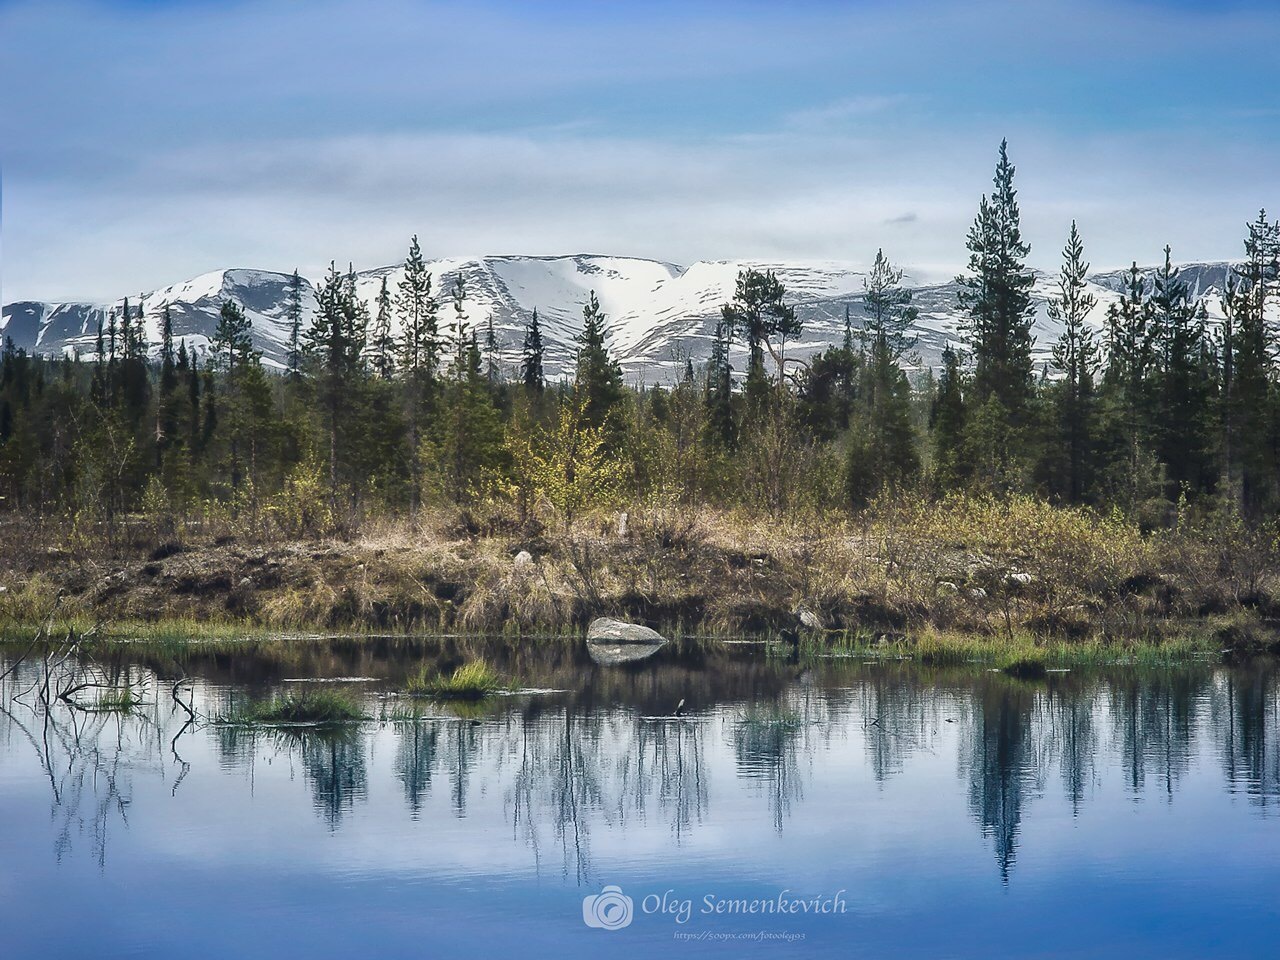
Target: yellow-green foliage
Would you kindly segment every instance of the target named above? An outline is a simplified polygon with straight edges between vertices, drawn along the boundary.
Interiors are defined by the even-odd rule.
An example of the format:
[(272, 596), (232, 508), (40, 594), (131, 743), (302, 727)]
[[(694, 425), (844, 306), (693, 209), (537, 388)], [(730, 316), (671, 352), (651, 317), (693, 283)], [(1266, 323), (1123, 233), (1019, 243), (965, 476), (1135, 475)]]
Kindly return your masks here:
[(515, 486), (529, 503), (545, 502), (568, 522), (587, 510), (608, 504), (618, 497), (626, 477), (626, 465), (608, 449), (606, 431), (586, 422), (583, 401), (570, 401), (563, 404), (556, 424), (550, 429), (537, 427), (532, 438), (522, 431), (508, 431), (506, 445), (512, 461)]
[(280, 492), (269, 499), (267, 510), (284, 533), (293, 536), (312, 535), (329, 531), (333, 524), (329, 491), (320, 463), (313, 459), (307, 459), (297, 464), (289, 473)]
[(1051, 581), (1091, 582), (1095, 589), (1115, 583), (1148, 558), (1148, 548), (1137, 527), (1117, 512), (1101, 515), (1087, 508), (1059, 507), (1033, 497), (1015, 496), (1003, 498), (952, 495), (938, 502), (915, 500), (892, 505), (881, 503), (873, 521), (882, 537), (905, 544), (916, 543), (928, 549), (964, 549), (1005, 565), (1017, 564), (1020, 569)]

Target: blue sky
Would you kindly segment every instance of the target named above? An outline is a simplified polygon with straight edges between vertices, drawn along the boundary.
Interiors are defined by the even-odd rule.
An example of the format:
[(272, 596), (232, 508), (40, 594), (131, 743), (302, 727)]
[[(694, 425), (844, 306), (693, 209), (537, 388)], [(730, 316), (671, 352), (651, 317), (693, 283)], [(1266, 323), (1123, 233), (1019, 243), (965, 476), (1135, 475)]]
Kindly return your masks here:
[(869, 261), (878, 247), (922, 274), (947, 274), (964, 265), (964, 233), (990, 177), (999, 139), (1009, 137), (1035, 264), (1051, 268), (1074, 216), (1096, 267), (1155, 260), (1166, 241), (1182, 260), (1233, 257), (1245, 222), (1263, 205), (1280, 205), (1280, 3), (1172, 0), (1095, 3), (1078, 0), (888, 0), (884, 2), (426, 3), (325, 0), (71, 2), (0, 0), (0, 156), (4, 173), (3, 298), (104, 298), (149, 288), (229, 265), (318, 273), (331, 257), (368, 268), (398, 259), (415, 231), (429, 255), (602, 252), (684, 261), (744, 257)]

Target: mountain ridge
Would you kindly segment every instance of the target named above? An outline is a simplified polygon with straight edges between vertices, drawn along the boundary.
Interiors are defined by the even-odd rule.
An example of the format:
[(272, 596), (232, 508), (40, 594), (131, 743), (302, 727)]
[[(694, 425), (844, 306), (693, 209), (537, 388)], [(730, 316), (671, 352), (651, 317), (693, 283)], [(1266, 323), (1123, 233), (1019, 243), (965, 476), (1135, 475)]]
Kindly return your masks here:
[[(526, 324), (535, 307), (542, 322), (548, 375), (554, 379), (570, 373), (583, 303), (594, 290), (606, 315), (612, 347), (629, 379), (660, 383), (678, 375), (687, 358), (698, 364), (707, 358), (720, 306), (731, 299), (739, 269), (775, 269), (804, 326), (804, 333), (788, 350), (802, 358), (842, 341), (846, 305), (857, 327), (865, 272), (852, 262), (736, 259), (697, 261), (686, 266), (656, 259), (581, 253), (566, 255), (458, 257), (428, 260), (442, 328), (453, 318), (448, 294), (459, 274), (466, 284), (465, 308), (468, 321), (482, 331), (492, 316), (501, 365), (514, 373)], [(269, 365), (282, 367), (288, 344), (287, 301), (290, 274), (247, 267), (216, 269), (130, 299), (131, 307), (141, 305), (151, 349), (158, 349), (163, 308), (170, 308), (175, 335), (200, 355), (207, 350), (222, 304), (230, 298), (241, 304), (252, 323), (255, 344)], [(22, 301), (5, 305), (0, 313), (0, 333), (31, 353), (94, 355), (97, 326), (122, 299), (107, 302)], [(919, 315), (915, 328), (920, 366), (936, 366), (947, 343), (959, 343), (962, 318), (956, 282), (906, 276), (903, 284), (912, 288)], [(1205, 297), (1211, 317), (1221, 317), (1219, 297), (1232, 264), (1217, 261), (1180, 265), (1193, 297)], [(1056, 286), (1056, 274), (1033, 270), (1037, 364), (1046, 361), (1059, 331), (1045, 307)], [(1101, 327), (1107, 305), (1119, 298), (1127, 269), (1091, 274), (1088, 285), (1099, 301), (1089, 321)], [(394, 264), (357, 272), (357, 295), (372, 308), (384, 276), (393, 292), (404, 267)], [(316, 279), (302, 277), (305, 321), (311, 321)]]

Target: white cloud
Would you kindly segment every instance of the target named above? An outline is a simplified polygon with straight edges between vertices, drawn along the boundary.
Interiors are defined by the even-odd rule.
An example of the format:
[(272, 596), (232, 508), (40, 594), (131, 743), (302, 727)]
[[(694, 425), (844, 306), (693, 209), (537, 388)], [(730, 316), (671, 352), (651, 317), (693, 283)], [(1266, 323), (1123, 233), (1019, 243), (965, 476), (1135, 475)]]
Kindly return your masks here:
[[(317, 272), (333, 257), (368, 267), (398, 259), (411, 232), (435, 255), (595, 251), (686, 261), (734, 257), (867, 260), (878, 246), (909, 267), (950, 273), (965, 263), (964, 234), (990, 178), (999, 139), (1009, 136), (1034, 262), (1051, 268), (1074, 216), (1097, 267), (1154, 259), (1165, 242), (1184, 260), (1233, 256), (1245, 221), (1262, 205), (1280, 206), (1275, 126), (1233, 92), (1246, 66), (1276, 74), (1275, 62), (1250, 53), (1276, 35), (1276, 18), (1253, 12), (1218, 19), (1048, 2), (899, 3), (786, 11), (688, 3), (657, 16), (636, 8), (430, 6), (375, 0), (359, 7), (333, 0), (306, 8), (269, 0), (261, 3), (111, 11), (98, 4), (19, 3), (0, 10), (0, 141), (5, 144), (4, 298), (104, 297), (153, 287), (230, 264)], [(1120, 60), (1110, 38), (1136, 30), (1147, 40)], [(1021, 38), (995, 60), (995, 17)], [(1188, 81), (1190, 65), (1206, 65), (1206, 80), (1198, 87)], [(1162, 81), (1177, 88), (1178, 96), (1149, 96)]]

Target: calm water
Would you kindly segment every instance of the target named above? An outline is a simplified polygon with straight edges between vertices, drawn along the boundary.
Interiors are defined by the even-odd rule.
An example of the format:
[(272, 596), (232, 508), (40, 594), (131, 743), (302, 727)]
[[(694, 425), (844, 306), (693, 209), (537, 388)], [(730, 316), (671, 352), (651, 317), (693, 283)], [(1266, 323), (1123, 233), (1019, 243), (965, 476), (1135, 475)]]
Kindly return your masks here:
[[(1184, 957), (1274, 955), (1280, 935), (1280, 712), (1275, 664), (1078, 671), (1028, 683), (981, 670), (929, 671), (908, 664), (826, 660), (810, 668), (768, 659), (755, 647), (673, 648), (632, 669), (597, 667), (573, 644), (517, 649), (459, 641), (282, 641), (172, 656), (127, 646), (97, 659), (105, 673), (148, 680), (146, 703), (130, 717), (42, 705), (33, 690), (43, 667), (27, 662), (0, 685), (0, 957), (344, 957), (551, 956)], [(171, 695), (173, 677), (192, 677), (183, 694), (205, 718), (240, 700), (323, 677), (352, 677), (377, 719), (337, 733), (192, 724)], [(479, 653), (541, 690), (459, 710), (429, 707), (420, 721), (395, 720), (404, 704), (388, 694), (424, 660), (446, 664)], [(686, 715), (663, 720), (683, 698)]]

